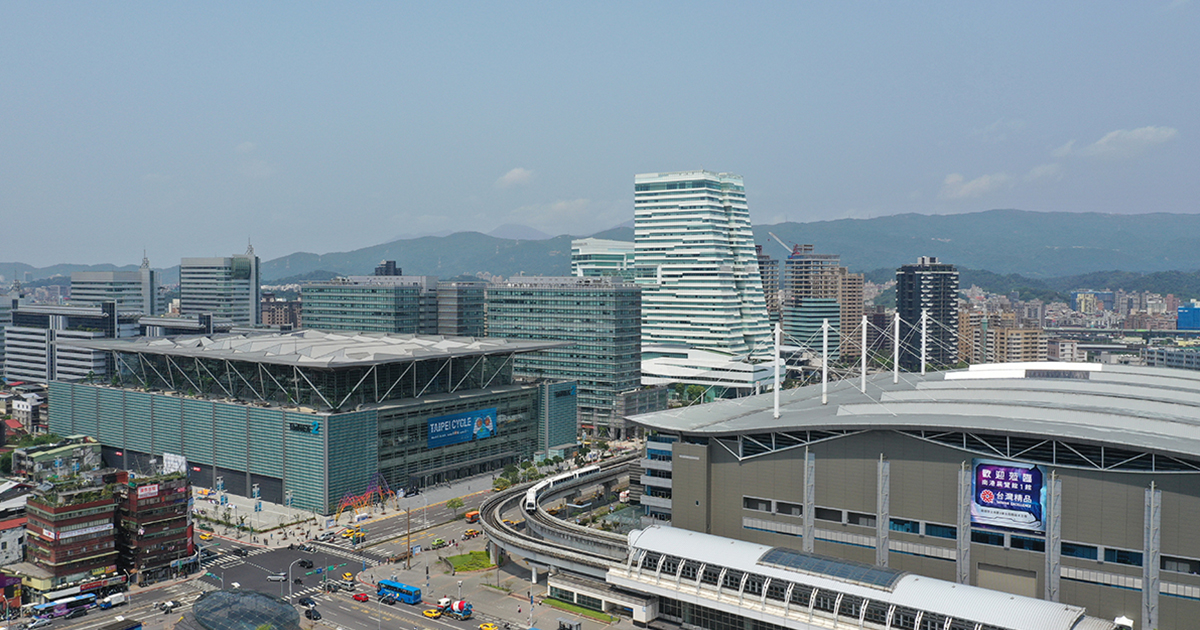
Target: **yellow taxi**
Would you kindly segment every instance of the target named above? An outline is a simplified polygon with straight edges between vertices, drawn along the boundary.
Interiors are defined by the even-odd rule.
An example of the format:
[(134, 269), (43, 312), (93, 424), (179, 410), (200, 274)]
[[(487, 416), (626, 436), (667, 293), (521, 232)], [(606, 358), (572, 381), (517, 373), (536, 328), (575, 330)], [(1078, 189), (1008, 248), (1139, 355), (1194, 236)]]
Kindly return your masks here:
[(423, 611), (423, 615), (431, 619), (437, 619), (442, 615), (442, 611), (438, 609), (427, 609)]
[(499, 630), (496, 624), (491, 622), (487, 622), (479, 625), (479, 630)]
[(346, 538), (350, 538), (361, 532), (358, 528), (347, 528), (340, 533), (341, 537)]
[(349, 572), (345, 572), (341, 578), (345, 581), (353, 581), (353, 574)]
[(208, 541), (213, 538), (213, 534), (209, 532), (201, 532), (199, 535), (199, 539), (202, 541)]

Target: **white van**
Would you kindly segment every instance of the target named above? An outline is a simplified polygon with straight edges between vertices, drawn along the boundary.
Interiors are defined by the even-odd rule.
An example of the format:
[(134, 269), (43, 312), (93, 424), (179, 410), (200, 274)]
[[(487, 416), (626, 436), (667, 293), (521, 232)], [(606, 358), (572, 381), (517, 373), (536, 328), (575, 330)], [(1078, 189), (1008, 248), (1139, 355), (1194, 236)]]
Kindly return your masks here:
[(287, 581), (287, 575), (282, 573), (276, 574), (271, 574), (266, 577), (268, 581), (278, 582)]

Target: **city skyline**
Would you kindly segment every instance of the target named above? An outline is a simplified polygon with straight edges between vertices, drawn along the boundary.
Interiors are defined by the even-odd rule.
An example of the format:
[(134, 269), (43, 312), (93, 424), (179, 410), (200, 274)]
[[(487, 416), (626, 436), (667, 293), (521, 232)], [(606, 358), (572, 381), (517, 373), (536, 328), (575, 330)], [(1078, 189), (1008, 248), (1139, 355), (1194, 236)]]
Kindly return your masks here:
[[(4, 261), (137, 264), (143, 247), (152, 261), (178, 259), (179, 235), (188, 235), (188, 256), (241, 250), (249, 237), (266, 260), (297, 251), (338, 252), (409, 235), (524, 224), (549, 233), (583, 236), (629, 221), (633, 204), (626, 182), (632, 173), (699, 167), (741, 173), (753, 192), (750, 200), (761, 223), (1017, 208), (1036, 211), (1195, 212), (1197, 151), (1193, 61), (1198, 56), (1196, 3), (1165, 0), (1158, 3), (965, 7), (955, 4), (872, 7), (768, 5), (553, 7), (301, 7), (282, 18), (271, 7), (94, 6), (65, 12), (47, 4), (0, 7), (6, 125), (0, 168), (0, 207), (6, 218), (32, 217), (54, 227), (52, 245), (9, 229), (0, 238)], [(721, 24), (722, 37), (704, 37), (704, 24)]]

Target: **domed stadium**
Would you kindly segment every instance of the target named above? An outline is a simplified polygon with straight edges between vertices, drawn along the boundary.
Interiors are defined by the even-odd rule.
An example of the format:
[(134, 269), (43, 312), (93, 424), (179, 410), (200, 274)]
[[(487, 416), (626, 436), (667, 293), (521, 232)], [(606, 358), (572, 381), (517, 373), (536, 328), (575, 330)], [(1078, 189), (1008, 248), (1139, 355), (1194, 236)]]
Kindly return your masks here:
[(259, 592), (246, 590), (223, 590), (204, 593), (194, 604), (193, 609), (183, 625), (206, 630), (300, 630), (299, 614), (292, 605), (279, 598)]

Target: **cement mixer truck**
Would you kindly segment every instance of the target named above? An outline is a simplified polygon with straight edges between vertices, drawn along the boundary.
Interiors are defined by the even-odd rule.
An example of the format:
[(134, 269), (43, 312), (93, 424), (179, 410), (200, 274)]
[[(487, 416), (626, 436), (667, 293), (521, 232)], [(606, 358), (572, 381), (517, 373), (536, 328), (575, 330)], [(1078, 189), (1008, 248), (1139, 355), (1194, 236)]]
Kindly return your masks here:
[(437, 607), (443, 614), (459, 620), (464, 620), (469, 619), (472, 615), (472, 605), (465, 600), (452, 600), (449, 598), (442, 598), (437, 602)]

